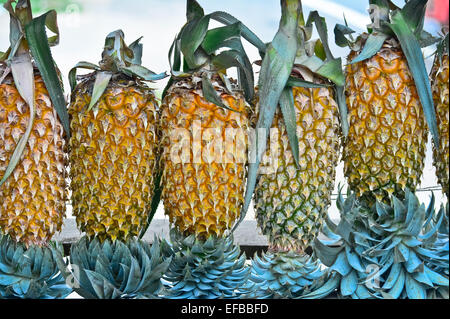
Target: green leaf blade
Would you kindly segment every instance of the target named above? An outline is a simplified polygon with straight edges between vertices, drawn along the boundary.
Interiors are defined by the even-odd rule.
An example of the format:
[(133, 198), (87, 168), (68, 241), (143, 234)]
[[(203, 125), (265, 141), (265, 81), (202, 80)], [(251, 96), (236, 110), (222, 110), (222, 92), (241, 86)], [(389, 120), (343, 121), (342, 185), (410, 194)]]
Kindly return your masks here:
[(51, 53), (45, 30), (45, 28), (47, 21), (47, 17), (52, 17), (54, 11), (50, 11), (32, 20), (25, 28), (26, 32), (26, 36), (30, 49), (32, 55), (40, 72), (50, 96), (50, 97), (68, 138), (70, 137), (70, 130), (69, 117), (62, 87), (55, 66)]
[(351, 61), (351, 64), (353, 64), (369, 59), (379, 52), (379, 51), (388, 37), (388, 35), (381, 33), (371, 33), (368, 37), (363, 49), (362, 50), (360, 54)]
[(437, 125), (436, 115), (432, 95), (430, 81), (426, 69), (425, 63), (419, 43), (402, 14), (401, 12), (397, 12), (392, 17), (392, 23), (388, 25), (396, 35), (398, 39), (406, 57), (410, 71), (414, 79), (415, 83), (429, 129), (432, 135), (435, 145), (439, 145), (439, 133)]
[(282, 15), (279, 29), (265, 53), (261, 68), (259, 83), (260, 110), (256, 127), (256, 139), (255, 144), (256, 156), (249, 164), (246, 193), (245, 194), (244, 203), (239, 221), (234, 225), (233, 231), (240, 223), (244, 219), (255, 190), (258, 168), (267, 146), (267, 140), (277, 106), (282, 92), (291, 73), (298, 47), (297, 36), (298, 22), (300, 15), (301, 5), (299, 1), (295, 0), (283, 0), (281, 4), (282, 8)]
[[(230, 25), (209, 30), (207, 32), (203, 41), (201, 45), (204, 50), (205, 50), (207, 54), (213, 54), (217, 50), (224, 47), (224, 43), (228, 43), (229, 42), (234, 43), (238, 40), (240, 44), (240, 22)], [(235, 46), (231, 48), (236, 49)]]
[(168, 76), (165, 72), (158, 74), (157, 74), (150, 70), (140, 65), (134, 64), (132, 64), (132, 65), (120, 68), (120, 71), (132, 77), (137, 77), (142, 79), (146, 81), (155, 81), (163, 79), (167, 77)]
[(202, 86), (203, 94), (205, 98), (207, 101), (216, 105), (223, 108), (234, 111), (234, 110), (225, 105), (220, 97), (217, 93), (212, 84), (211, 81), (205, 73), (202, 77)]
[(295, 108), (295, 104), (292, 89), (288, 87), (283, 90), (280, 98), (280, 102), (279, 102), (283, 117), (286, 130), (291, 148), (292, 153), (296, 163), (299, 167), (299, 142), (297, 134), (297, 128)]
[[(253, 32), (246, 26), (241, 22), (241, 32), (242, 36), (246, 40), (257, 48), (262, 56), (263, 56), (266, 49), (266, 44)], [(217, 11), (210, 14), (212, 19), (217, 21), (226, 25), (231, 25), (240, 22), (240, 21), (231, 15), (225, 12)]]
[(188, 65), (189, 69), (195, 69), (199, 67), (204, 64), (207, 60), (207, 58), (201, 55), (196, 54), (202, 43), (206, 35), (210, 19), (210, 16), (203, 16), (202, 18), (194, 20), (190, 22), (186, 25), (182, 35), (180, 39), (180, 48)]
[(97, 72), (94, 84), (93, 91), (90, 103), (87, 111), (90, 111), (93, 107), (99, 100), (105, 91), (112, 77), (112, 73), (110, 72)]

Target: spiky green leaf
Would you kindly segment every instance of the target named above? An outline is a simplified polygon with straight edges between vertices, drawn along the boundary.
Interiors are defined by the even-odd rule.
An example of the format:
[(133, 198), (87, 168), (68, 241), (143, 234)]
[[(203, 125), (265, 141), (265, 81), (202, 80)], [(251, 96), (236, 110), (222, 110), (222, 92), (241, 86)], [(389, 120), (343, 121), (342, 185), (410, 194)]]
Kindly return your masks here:
[[(280, 97), (292, 70), (298, 46), (297, 39), (297, 32), (300, 7), (299, 1), (295, 0), (282, 0), (282, 16), (279, 29), (270, 45), (268, 47), (262, 63), (259, 83), (260, 111), (256, 129), (256, 157), (249, 165), (246, 193), (240, 219), (233, 228), (235, 229), (245, 217), (247, 211), (251, 201), (256, 184), (256, 180), (258, 168), (263, 155), (266, 149), (269, 132)], [(261, 135), (261, 129), (265, 132)]]
[(93, 88), (92, 96), (87, 111), (90, 111), (93, 107), (99, 100), (105, 91), (112, 77), (112, 73), (110, 72), (109, 72), (100, 71), (96, 73), (96, 76)]
[(289, 142), (293, 156), (297, 165), (299, 165), (299, 142), (297, 134), (297, 126), (294, 100), (293, 93), (291, 88), (287, 87), (283, 91), (280, 97), (280, 101), (279, 102), (283, 117), (284, 123), (286, 127), (286, 131), (288, 136)]
[(202, 88), (203, 94), (206, 100), (216, 105), (229, 110), (234, 111), (234, 110), (225, 105), (220, 97), (214, 88), (209, 77), (205, 74), (204, 74), (202, 78)]
[(237, 19), (231, 15), (225, 12), (217, 11), (210, 14), (211, 18), (217, 21), (226, 25), (231, 25), (240, 22), (241, 34), (247, 41), (256, 47), (259, 51), (261, 56), (263, 56), (266, 49), (265, 43), (254, 33), (250, 29)]
[(369, 59), (379, 52), (385, 41), (388, 37), (389, 36), (383, 33), (376, 33), (374, 32), (369, 35), (361, 53), (351, 61), (351, 64), (353, 64)]
[(424, 60), (419, 43), (410, 28), (405, 18), (401, 12), (395, 12), (392, 17), (392, 22), (388, 25), (396, 35), (400, 43), (408, 62), (408, 65), (414, 79), (415, 83), (429, 129), (432, 135), (435, 145), (439, 145), (439, 132), (437, 126), (436, 114), (431, 91), (431, 86), (426, 69)]
[(66, 133), (67, 137), (70, 137), (70, 131), (69, 118), (63, 91), (55, 66), (51, 53), (45, 30), (46, 24), (48, 19), (52, 20), (57, 13), (53, 10), (52, 10), (32, 20), (25, 28), (26, 32), (26, 36), (32, 55), (41, 74), (55, 109)]

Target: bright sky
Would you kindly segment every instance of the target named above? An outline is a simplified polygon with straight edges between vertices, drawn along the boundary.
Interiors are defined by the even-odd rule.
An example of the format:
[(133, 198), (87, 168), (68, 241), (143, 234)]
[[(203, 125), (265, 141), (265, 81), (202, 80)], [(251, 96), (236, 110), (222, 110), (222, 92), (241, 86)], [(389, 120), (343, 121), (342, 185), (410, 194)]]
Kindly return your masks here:
[[(52, 49), (55, 60), (65, 76), (65, 87), (68, 88), (67, 75), (71, 67), (80, 61), (87, 61), (97, 63), (100, 59), (105, 37), (108, 33), (117, 29), (122, 29), (125, 33), (128, 44), (143, 35), (144, 48), (143, 65), (158, 73), (169, 69), (167, 54), (169, 48), (176, 34), (185, 22), (185, 0), (82, 0), (77, 2), (81, 4), (82, 11), (78, 5), (70, 5), (66, 11), (58, 15), (61, 37), (60, 45)], [(218, 10), (224, 10), (241, 20), (265, 42), (269, 42), (277, 31), (280, 15), (279, 0), (198, 0), (207, 13)], [(327, 19), (331, 48), (335, 55), (345, 57), (347, 50), (338, 47), (334, 44), (332, 31), (335, 24), (344, 22), (342, 18), (344, 13), (351, 27), (357, 31), (365, 30), (365, 25), (370, 23), (368, 15), (365, 13), (367, 1), (355, 0), (332, 1), (328, 0), (303, 0), (305, 15), (311, 10), (316, 10)], [(8, 46), (9, 18), (5, 10), (0, 9), (0, 47), (3, 52)], [(434, 169), (432, 165), (431, 148), (429, 143), (427, 154), (427, 158), (422, 187), (437, 185)], [(343, 164), (337, 168), (336, 184), (345, 182), (343, 175)], [(257, 60), (259, 56), (256, 50), (247, 45), (251, 61)], [(428, 202), (429, 193), (419, 193), (422, 201)], [(335, 206), (330, 209), (332, 217), (338, 216)], [(163, 88), (166, 81), (160, 81), (154, 88)], [(156, 218), (163, 218), (162, 206), (157, 213)], [(246, 217), (251, 219), (254, 215), (252, 207)], [(442, 199), (441, 192), (436, 192), (438, 204)]]

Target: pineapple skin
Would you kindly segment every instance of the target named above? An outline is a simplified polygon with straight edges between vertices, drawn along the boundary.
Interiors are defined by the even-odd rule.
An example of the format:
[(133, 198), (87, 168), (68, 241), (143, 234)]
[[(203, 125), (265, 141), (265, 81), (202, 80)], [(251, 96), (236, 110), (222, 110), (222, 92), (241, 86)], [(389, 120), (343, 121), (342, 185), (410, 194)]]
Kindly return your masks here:
[(444, 54), (441, 60), (436, 57), (432, 72), (432, 88), (434, 104), (436, 109), (436, 116), (440, 139), (439, 148), (433, 143), (433, 163), (436, 169), (438, 180), (443, 189), (443, 191), (450, 199), (449, 186), (449, 54)]
[[(35, 83), (35, 118), (30, 136), (19, 162), (12, 174), (0, 188), (0, 227), (3, 233), (8, 235), (17, 242), (24, 243), (28, 248), (32, 245), (46, 246), (56, 232), (61, 230), (66, 209), (66, 170), (67, 158), (65, 136), (63, 127), (52, 104), (49, 94), (39, 73), (35, 71), (34, 79)], [(0, 85), (0, 176), (3, 176), (18, 142), (25, 132), (27, 127), (30, 114), (30, 108), (21, 97), (16, 87), (12, 76), (8, 75)], [(0, 65), (0, 75), (4, 71)]]
[[(374, 204), (375, 199), (389, 203), (389, 195), (394, 195), (400, 198), (404, 196), (405, 187), (414, 191), (419, 183), (423, 171), (428, 131), (422, 108), (412, 76), (409, 70), (406, 58), (403, 53), (397, 45), (386, 42), (380, 51), (370, 59), (354, 64), (349, 64), (346, 68), (346, 99), (348, 108), (349, 134), (345, 142), (343, 155), (344, 165), (344, 174), (347, 179), (351, 190), (368, 205)], [(354, 50), (348, 58), (349, 62), (357, 55)]]
[[(299, 168), (296, 164), (290, 146), (286, 129), (281, 111), (277, 108), (271, 129), (277, 129), (278, 133), (269, 142), (262, 163), (267, 163), (274, 156), (278, 163), (273, 170), (259, 175), (259, 179), (255, 191), (255, 209), (257, 222), (264, 235), (268, 236), (272, 251), (294, 251), (303, 252), (309, 246), (319, 233), (331, 202), (331, 195), (334, 188), (336, 167), (340, 156), (341, 140), (341, 135), (337, 104), (334, 99), (332, 89), (323, 88), (311, 89), (294, 87), (293, 91), (297, 129), (297, 135), (299, 142)], [(270, 155), (275, 150), (274, 154)]]
[(107, 239), (124, 241), (138, 235), (149, 214), (154, 188), (153, 180), (155, 171), (158, 139), (156, 129), (158, 105), (152, 90), (142, 83), (122, 78), (112, 80), (98, 102), (91, 110), (87, 111), (92, 94), (94, 78), (90, 77), (78, 84), (73, 93), (69, 111), (72, 134), (70, 141), (70, 170), (73, 212), (80, 230), (86, 233), (88, 237), (97, 237), (101, 242)]
[[(185, 236), (194, 235), (198, 238), (205, 239), (210, 236), (223, 237), (239, 217), (243, 203), (247, 173), (247, 154), (248, 148), (247, 131), (250, 127), (251, 111), (240, 92), (227, 93), (218, 76), (214, 76), (212, 82), (223, 103), (234, 111), (225, 109), (207, 101), (203, 96), (199, 80), (201, 75), (195, 73), (192, 77), (177, 82), (169, 88), (161, 106), (160, 128), (161, 136), (161, 158), (160, 165), (162, 172), (161, 185), (165, 214), (169, 216), (170, 222)], [(208, 129), (216, 129), (216, 138), (221, 138), (222, 146), (221, 155), (215, 157), (214, 148), (218, 144), (207, 136)], [(236, 132), (237, 136), (232, 142), (227, 142), (226, 133)], [(183, 148), (176, 147), (183, 144)]]

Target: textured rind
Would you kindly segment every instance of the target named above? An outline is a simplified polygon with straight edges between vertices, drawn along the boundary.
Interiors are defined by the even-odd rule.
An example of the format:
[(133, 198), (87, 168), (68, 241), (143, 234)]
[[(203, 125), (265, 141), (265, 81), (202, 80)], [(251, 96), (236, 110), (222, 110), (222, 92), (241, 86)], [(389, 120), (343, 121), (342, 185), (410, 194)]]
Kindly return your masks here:
[(271, 245), (281, 250), (287, 250), (292, 249), (304, 251), (320, 231), (322, 223), (331, 202), (331, 194), (334, 188), (335, 172), (340, 154), (340, 129), (337, 104), (333, 98), (332, 90), (325, 88), (311, 89), (296, 87), (293, 90), (297, 128), (297, 136), (299, 140), (299, 167), (297, 167), (290, 147), (287, 133), (281, 111), (277, 109), (272, 126), (278, 130), (278, 135), (270, 139), (267, 150), (262, 163), (268, 163), (273, 159), (278, 160), (268, 166), (268, 170), (260, 175), (255, 194), (255, 208), (258, 225), (269, 238)]
[(450, 198), (449, 187), (449, 107), (449, 57), (446, 53), (441, 60), (436, 56), (431, 76), (432, 84), (433, 98), (436, 111), (436, 117), (440, 139), (440, 144), (438, 148), (434, 143), (433, 145), (433, 163), (436, 168), (436, 172), (439, 182), (448, 198)]
[[(356, 192), (358, 197), (364, 197), (370, 206), (375, 200), (388, 200), (387, 194), (403, 197), (405, 188), (415, 190), (419, 183), (424, 167), (425, 151), (428, 133), (422, 108), (412, 76), (409, 70), (406, 58), (400, 49), (390, 45), (387, 41), (382, 49), (370, 59), (354, 64), (349, 64), (346, 68), (346, 97), (348, 109), (349, 133), (344, 146), (344, 173), (352, 190)], [(348, 58), (350, 62), (357, 53), (353, 51)]]
[(155, 172), (157, 145), (156, 123), (158, 118), (156, 100), (152, 90), (142, 83), (123, 78), (113, 78), (97, 104), (87, 113), (87, 109), (91, 98), (94, 79), (90, 77), (79, 84), (74, 91), (69, 109), (72, 134), (70, 142), (70, 170), (73, 212), (80, 229), (90, 237), (97, 236), (102, 240), (109, 239), (113, 240), (120, 239), (125, 241), (130, 237), (138, 235), (149, 213), (149, 206), (154, 192), (153, 176)]
[[(67, 158), (63, 127), (52, 104), (49, 94), (39, 73), (35, 70), (35, 118), (32, 130), (20, 161), (11, 175), (0, 188), (0, 227), (3, 233), (10, 235), (13, 239), (26, 245), (46, 245), (55, 233), (60, 231), (65, 216), (66, 184), (65, 180)], [(13, 153), (20, 139), (26, 131), (30, 115), (30, 108), (21, 97), (16, 87), (12, 76), (8, 75), (0, 85), (0, 178), (4, 175)], [(5, 70), (0, 66), (0, 75)]]
[[(206, 101), (201, 90), (195, 83), (195, 79), (202, 78), (195, 76), (175, 83), (168, 91), (161, 105), (161, 118), (160, 122), (161, 142), (162, 195), (165, 211), (178, 230), (186, 235), (194, 234), (198, 237), (206, 238), (210, 235), (223, 236), (233, 225), (239, 216), (242, 205), (245, 188), (248, 143), (247, 135), (250, 123), (250, 110), (241, 93), (228, 94), (218, 84), (220, 80), (215, 77), (213, 84), (223, 103), (233, 110), (228, 110)], [(236, 138), (230, 141), (226, 138), (235, 133)], [(221, 149), (214, 150), (221, 143)]]

